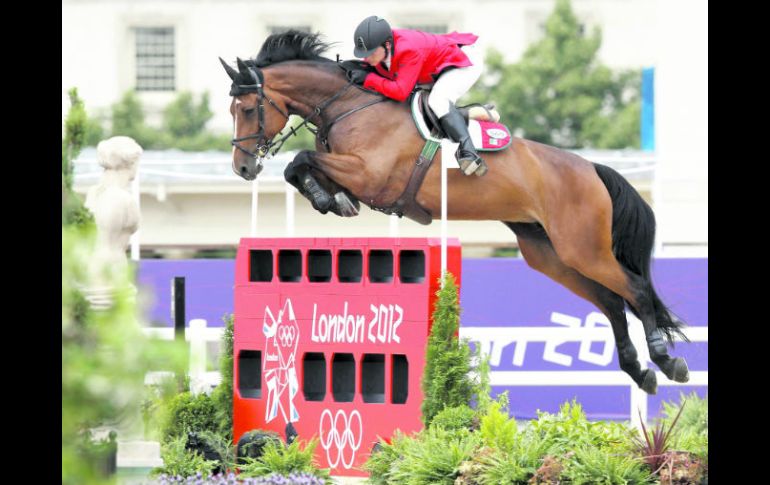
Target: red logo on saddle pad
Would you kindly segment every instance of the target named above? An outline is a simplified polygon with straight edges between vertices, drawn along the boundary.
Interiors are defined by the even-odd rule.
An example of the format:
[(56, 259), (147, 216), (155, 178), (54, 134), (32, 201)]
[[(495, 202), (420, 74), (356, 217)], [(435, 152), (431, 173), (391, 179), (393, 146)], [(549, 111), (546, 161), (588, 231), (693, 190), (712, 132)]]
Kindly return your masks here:
[[(473, 143), (477, 150), (486, 151), (492, 151), (499, 150), (508, 146), (511, 142), (511, 135), (506, 126), (500, 123), (489, 121), (471, 120), (469, 127), (469, 131), (472, 136)], [(478, 128), (474, 129), (473, 124), (478, 122)]]

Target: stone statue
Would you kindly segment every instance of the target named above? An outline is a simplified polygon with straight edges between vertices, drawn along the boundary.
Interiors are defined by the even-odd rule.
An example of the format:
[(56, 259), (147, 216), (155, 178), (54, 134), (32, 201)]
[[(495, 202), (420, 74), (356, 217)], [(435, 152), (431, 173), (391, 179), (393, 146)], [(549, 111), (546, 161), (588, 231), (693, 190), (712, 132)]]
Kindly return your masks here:
[[(93, 310), (104, 311), (111, 309), (119, 292), (127, 292), (126, 296), (131, 299), (136, 298), (136, 289), (129, 279), (126, 252), (131, 235), (138, 230), (140, 219), (140, 212), (131, 190), (131, 184), (137, 174), (138, 162), (144, 150), (131, 137), (116, 136), (99, 142), (97, 149), (98, 162), (105, 169), (99, 182), (88, 190), (84, 204), (93, 214), (96, 227), (96, 237), (88, 263), (88, 284), (81, 290)], [(118, 462), (124, 460), (126, 440), (130, 446), (141, 445), (144, 433), (140, 407), (137, 401), (123, 410), (116, 422), (107, 424), (97, 431), (104, 433), (117, 429), (120, 439), (118, 443)]]
[(89, 265), (90, 287), (86, 294), (95, 309), (109, 307), (112, 284), (116, 277), (122, 280), (128, 265), (125, 252), (132, 234), (138, 229), (140, 218), (139, 209), (131, 190), (131, 184), (137, 173), (139, 159), (143, 150), (133, 139), (125, 136), (116, 136), (99, 142), (97, 149), (99, 163), (105, 170), (98, 184), (88, 190), (85, 206), (93, 213), (97, 230), (95, 246)]

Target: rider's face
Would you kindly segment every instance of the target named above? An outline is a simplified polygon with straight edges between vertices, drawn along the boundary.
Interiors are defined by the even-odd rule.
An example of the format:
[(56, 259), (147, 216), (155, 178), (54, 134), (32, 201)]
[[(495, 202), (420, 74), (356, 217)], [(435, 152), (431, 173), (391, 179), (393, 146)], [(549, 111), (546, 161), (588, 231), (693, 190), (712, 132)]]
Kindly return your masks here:
[(370, 66), (375, 66), (384, 60), (386, 56), (386, 52), (384, 47), (379, 46), (372, 54), (364, 59)]

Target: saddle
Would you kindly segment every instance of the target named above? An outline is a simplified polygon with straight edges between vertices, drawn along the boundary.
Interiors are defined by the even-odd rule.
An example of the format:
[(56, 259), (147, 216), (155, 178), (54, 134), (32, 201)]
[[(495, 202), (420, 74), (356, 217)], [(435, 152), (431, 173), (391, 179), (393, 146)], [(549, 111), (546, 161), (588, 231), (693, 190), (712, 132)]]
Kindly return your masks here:
[[(412, 116), (419, 133), (426, 142), (421, 153), (416, 162), (405, 189), (395, 202), (385, 207), (378, 207), (372, 203), (368, 204), (372, 209), (389, 215), (406, 216), (420, 224), (427, 225), (432, 222), (432, 214), (417, 203), (415, 197), (434, 158), (441, 145), (441, 138), (448, 138), (444, 132), (438, 119), (428, 105), (430, 91), (419, 87), (408, 100), (410, 104)], [(477, 151), (498, 151), (507, 148), (511, 143), (511, 134), (507, 127), (499, 122), (499, 115), (491, 104), (483, 105), (479, 103), (457, 107), (467, 122), (473, 144)], [(359, 61), (337, 61), (338, 65), (347, 72), (357, 69), (370, 70)]]
[[(500, 116), (496, 110), (494, 104), (484, 104), (476, 103), (457, 107), (458, 111), (462, 114), (468, 125), (469, 133), (475, 149), (480, 152), (499, 151), (508, 147), (511, 142), (511, 135), (509, 129), (499, 122)], [(440, 122), (428, 105), (430, 92), (426, 90), (418, 90), (412, 96), (410, 101), (413, 118), (418, 130), (423, 138), (427, 140), (431, 138), (448, 138), (441, 128)]]
[[(415, 92), (409, 100), (412, 116), (419, 133), (426, 142), (420, 155), (417, 160), (405, 190), (395, 202), (387, 207), (369, 206), (373, 209), (390, 215), (406, 216), (424, 225), (432, 223), (432, 215), (415, 201), (416, 195), (441, 143), (441, 138), (448, 138), (442, 129), (439, 121), (428, 105), (430, 91), (420, 89)], [(498, 122), (500, 116), (494, 109), (494, 105), (471, 104), (458, 108), (468, 124), (468, 129), (474, 146), (479, 152), (499, 151), (508, 147), (512, 140), (510, 132), (506, 126)]]

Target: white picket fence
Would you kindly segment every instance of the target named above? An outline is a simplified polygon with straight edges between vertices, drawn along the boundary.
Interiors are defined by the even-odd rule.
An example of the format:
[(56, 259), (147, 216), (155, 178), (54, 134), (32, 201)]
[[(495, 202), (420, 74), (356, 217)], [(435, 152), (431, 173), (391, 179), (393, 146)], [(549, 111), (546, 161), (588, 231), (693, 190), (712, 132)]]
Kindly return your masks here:
[[(221, 382), (221, 376), (219, 371), (206, 371), (207, 355), (207, 343), (212, 342), (220, 342), (225, 327), (208, 327), (205, 319), (194, 319), (189, 321), (189, 325), (185, 330), (185, 340), (190, 344), (189, 362), (190, 390), (195, 393), (208, 392)], [(164, 328), (144, 327), (144, 331), (146, 336), (167, 340), (174, 340), (176, 330), (172, 327)], [(162, 371), (148, 372), (145, 377), (145, 385), (151, 385), (160, 383), (162, 379), (172, 375), (172, 372)]]
[[(603, 371), (490, 371), (490, 384), (496, 386), (628, 386), (630, 394), (630, 413), (632, 424), (640, 426), (639, 412), (646, 423), (648, 418), (648, 395), (636, 386), (627, 374), (618, 369)], [(511, 343), (546, 342), (555, 345), (570, 341), (604, 341), (614, 346), (614, 338), (610, 327), (579, 328), (537, 327), (461, 327), (459, 336), (480, 344), (482, 352), (491, 356), (491, 363), (498, 366), (503, 347)], [(220, 371), (206, 371), (207, 343), (221, 341), (224, 327), (209, 327), (204, 319), (192, 319), (185, 331), (185, 339), (190, 345), (189, 375), (192, 393), (208, 392), (221, 382)], [(631, 322), (629, 332), (643, 366), (649, 361), (649, 355), (640, 322)], [(684, 332), (692, 342), (708, 342), (708, 327), (688, 327)], [(174, 328), (148, 328), (144, 329), (146, 335), (167, 340), (174, 340)], [(708, 371), (691, 371), (688, 386), (708, 386)], [(149, 372), (144, 380), (146, 385), (157, 384), (171, 372)], [(662, 372), (656, 371), (658, 386), (683, 385), (667, 379)]]

